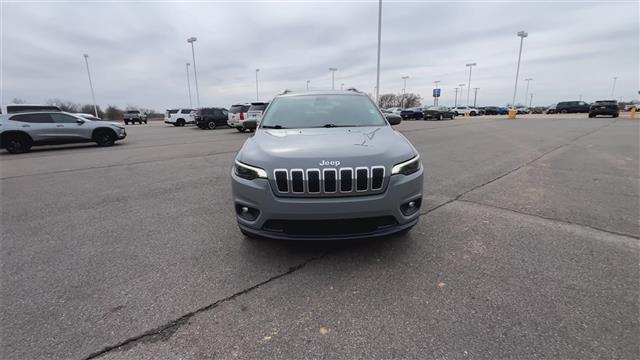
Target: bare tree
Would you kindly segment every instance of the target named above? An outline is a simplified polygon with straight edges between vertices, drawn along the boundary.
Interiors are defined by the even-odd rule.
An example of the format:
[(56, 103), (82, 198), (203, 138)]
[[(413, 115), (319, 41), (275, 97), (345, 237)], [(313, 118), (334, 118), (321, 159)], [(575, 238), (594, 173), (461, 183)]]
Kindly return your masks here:
[(11, 102), (11, 103), (16, 104), (25, 104), (26, 102), (27, 101), (21, 98), (13, 98)]
[(404, 104), (405, 108), (416, 107), (417, 107), (421, 106), (422, 100), (421, 96), (418, 94), (411, 93), (407, 93), (405, 94), (404, 95)]
[(105, 113), (106, 119), (113, 120), (122, 120), (122, 117), (123, 111), (117, 107), (113, 105), (110, 105), (106, 108)]
[(397, 107), (400, 105), (399, 100), (395, 94), (383, 94), (379, 96), (379, 99), (378, 104), (380, 108), (384, 108)]

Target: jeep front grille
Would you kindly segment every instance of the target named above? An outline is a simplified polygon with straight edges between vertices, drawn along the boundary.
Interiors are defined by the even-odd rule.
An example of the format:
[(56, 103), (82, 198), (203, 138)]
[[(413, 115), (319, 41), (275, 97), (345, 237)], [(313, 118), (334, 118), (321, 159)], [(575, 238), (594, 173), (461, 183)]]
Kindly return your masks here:
[(374, 166), (372, 167), (340, 168), (308, 169), (276, 169), (273, 173), (273, 181), (278, 195), (297, 196), (295, 195), (318, 196), (337, 196), (360, 195), (379, 192), (383, 190), (385, 183), (385, 168), (382, 166)]

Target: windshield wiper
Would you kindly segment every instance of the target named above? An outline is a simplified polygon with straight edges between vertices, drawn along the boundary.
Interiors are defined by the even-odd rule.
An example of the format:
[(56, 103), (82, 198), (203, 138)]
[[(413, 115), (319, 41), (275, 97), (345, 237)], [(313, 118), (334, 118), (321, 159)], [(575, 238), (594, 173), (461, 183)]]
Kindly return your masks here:
[(331, 123), (329, 123), (322, 126), (320, 127), (327, 128), (344, 127), (354, 127), (357, 125), (338, 125)]
[(262, 128), (277, 129), (285, 129), (287, 128), (280, 125), (263, 125)]

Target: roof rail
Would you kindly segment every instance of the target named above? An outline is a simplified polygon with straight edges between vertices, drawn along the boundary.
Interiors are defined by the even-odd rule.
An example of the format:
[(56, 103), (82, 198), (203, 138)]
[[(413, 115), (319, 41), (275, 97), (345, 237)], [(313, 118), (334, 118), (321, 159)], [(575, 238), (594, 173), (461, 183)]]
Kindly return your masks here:
[(282, 95), (291, 93), (294, 91), (287, 89), (285, 89), (278, 95)]
[(354, 87), (351, 87), (346, 90), (348, 91), (359, 93), (363, 93), (362, 92), (358, 90)]

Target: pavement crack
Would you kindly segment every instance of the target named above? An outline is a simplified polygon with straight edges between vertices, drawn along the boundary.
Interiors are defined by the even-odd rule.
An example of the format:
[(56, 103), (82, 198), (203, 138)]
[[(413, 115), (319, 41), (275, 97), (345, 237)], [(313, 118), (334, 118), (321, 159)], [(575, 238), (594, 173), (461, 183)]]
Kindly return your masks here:
[(588, 228), (589, 229), (606, 233), (610, 235), (613, 235), (625, 237), (637, 240), (639, 240), (640, 236), (632, 234), (614, 231), (590, 225), (575, 222), (562, 219), (535, 214), (509, 208), (488, 204), (476, 201), (468, 200), (458, 200), (456, 201), (497, 209), (510, 212), (533, 217), (544, 220), (557, 222), (570, 225)]
[(259, 288), (273, 281), (291, 274), (303, 268), (310, 263), (324, 258), (329, 252), (325, 252), (318, 256), (312, 257), (299, 264), (292, 266), (286, 271), (271, 277), (250, 287), (246, 288), (226, 297), (187, 313), (176, 319), (138, 335), (129, 338), (117, 344), (107, 346), (102, 349), (92, 353), (82, 359), (89, 360), (98, 358), (114, 350), (123, 350), (131, 348), (142, 342), (147, 342), (166, 341), (182, 326), (188, 323), (191, 318), (198, 314), (215, 308), (220, 305)]
[[(459, 201), (463, 197), (469, 193), (482, 188), (503, 178), (519, 170), (532, 164), (546, 156), (569, 145), (582, 138), (592, 134), (606, 127), (610, 126), (619, 120), (615, 120), (607, 123), (594, 129), (579, 135), (571, 139), (567, 142), (556, 146), (551, 149), (546, 151), (534, 158), (485, 182), (478, 185), (474, 186), (469, 189), (464, 191), (453, 198), (427, 210), (419, 214), (421, 215), (425, 215), (434, 211), (455, 201)], [(624, 236), (628, 236), (630, 235), (620, 234)]]

